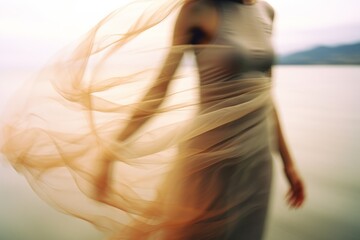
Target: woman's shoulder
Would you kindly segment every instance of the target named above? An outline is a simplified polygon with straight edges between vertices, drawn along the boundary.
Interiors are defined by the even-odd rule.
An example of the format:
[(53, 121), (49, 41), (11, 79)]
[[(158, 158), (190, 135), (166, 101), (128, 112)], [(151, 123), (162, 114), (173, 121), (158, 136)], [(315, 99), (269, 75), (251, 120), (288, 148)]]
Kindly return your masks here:
[(266, 1), (264, 0), (260, 0), (261, 3), (265, 6), (266, 10), (273, 21), (275, 15), (275, 11), (272, 5)]
[(214, 6), (216, 1), (212, 0), (191, 0), (186, 2), (185, 2), (183, 6), (183, 10), (185, 11), (192, 12), (198, 12), (205, 11)]
[(211, 13), (214, 9), (214, 2), (216, 1), (210, 0), (189, 0), (191, 1), (186, 1), (182, 7), (179, 15), (180, 17), (188, 22), (198, 23), (203, 21), (207, 19), (207, 17), (209, 17)]

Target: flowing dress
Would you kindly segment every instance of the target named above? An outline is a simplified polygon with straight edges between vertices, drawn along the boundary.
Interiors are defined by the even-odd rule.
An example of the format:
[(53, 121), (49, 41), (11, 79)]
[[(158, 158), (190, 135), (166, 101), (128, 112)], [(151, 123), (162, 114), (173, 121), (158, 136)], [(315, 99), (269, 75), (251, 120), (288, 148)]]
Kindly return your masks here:
[[(183, 143), (181, 148), (183, 152), (195, 150), (191, 158), (182, 159), (181, 168), (186, 172), (191, 171), (196, 163), (212, 161), (211, 165), (205, 167), (189, 176), (183, 175), (177, 181), (181, 182), (180, 186), (184, 189), (183, 194), (186, 202), (188, 195), (198, 195), (213, 191), (221, 193), (210, 201), (206, 201), (201, 196), (193, 203), (198, 209), (209, 203), (206, 210), (227, 208), (224, 213), (211, 220), (195, 222), (192, 227), (186, 226), (182, 231), (184, 235), (181, 239), (215, 239), (228, 240), (243, 239), (260, 240), (263, 236), (268, 208), (272, 177), (272, 159), (269, 141), (268, 119), (271, 114), (271, 105), (267, 102), (245, 115), (197, 136)], [(272, 18), (271, 7), (267, 2), (259, 1), (251, 6), (229, 1), (225, 1), (219, 4), (220, 21), (216, 37), (210, 44), (222, 45), (230, 47), (226, 49), (214, 48), (195, 49), (196, 58), (200, 80), (200, 115), (211, 113), (223, 108), (240, 105), (258, 96), (260, 92), (256, 92), (257, 88), (262, 88), (263, 84), (271, 81), (266, 72), (274, 62), (274, 53), (271, 40)], [(212, 227), (211, 221), (219, 223), (222, 219), (227, 219), (226, 224)]]
[[(169, 100), (155, 112), (151, 123), (126, 142), (117, 142), (116, 136), (131, 120), (131, 113), (143, 106), (139, 100), (149, 90), (150, 70), (139, 71), (149, 62), (149, 69), (161, 60), (159, 56), (160, 48), (149, 58), (148, 51), (138, 51), (140, 37), (133, 40), (135, 48), (131, 49), (132, 38), (119, 34), (104, 34), (107, 26), (117, 18), (116, 13), (101, 21), (69, 55), (61, 55), (40, 72), (36, 79), (23, 87), (5, 113), (1, 129), (1, 151), (18, 171), (26, 176), (33, 189), (42, 198), (56, 208), (90, 222), (107, 233), (109, 239), (142, 240), (229, 240), (242, 239), (261, 240), (265, 230), (272, 176), (272, 158), (270, 148), (271, 130), (268, 122), (272, 109), (271, 88), (273, 83), (266, 73), (275, 61), (271, 40), (273, 9), (266, 1), (258, 1), (252, 5), (245, 5), (230, 1), (219, 1), (219, 24), (215, 38), (210, 44), (177, 46), (171, 50), (182, 52), (190, 50), (195, 54), (198, 82), (190, 86), (179, 76), (179, 86), (188, 88), (170, 91), (165, 98)], [(129, 31), (135, 34), (142, 31), (147, 34), (141, 26), (161, 25), (179, 1), (170, 1), (159, 12), (136, 22)], [(98, 179), (107, 159), (112, 163), (106, 189)], [(99, 186), (103, 189), (104, 196), (99, 194)]]

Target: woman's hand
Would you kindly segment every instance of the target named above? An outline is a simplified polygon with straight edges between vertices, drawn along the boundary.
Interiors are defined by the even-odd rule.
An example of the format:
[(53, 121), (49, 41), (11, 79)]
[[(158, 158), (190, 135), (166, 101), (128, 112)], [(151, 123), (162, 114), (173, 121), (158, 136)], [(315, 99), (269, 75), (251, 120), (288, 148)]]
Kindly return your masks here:
[(283, 163), (285, 174), (287, 178), (290, 185), (290, 188), (287, 193), (286, 196), (287, 201), (291, 208), (299, 208), (303, 203), (305, 198), (305, 194), (304, 185), (295, 167), (294, 166), (294, 162), (291, 155), (286, 143), (282, 130), (281, 126), (275, 105), (274, 107), (274, 115), (277, 137), (278, 135), (278, 142), (279, 152), (281, 156)]
[(286, 196), (287, 201), (290, 206), (290, 208), (298, 208), (303, 204), (305, 197), (305, 191), (303, 182), (299, 176), (298, 171), (292, 166), (286, 166), (284, 170), (287, 178), (290, 185), (290, 188), (287, 193)]

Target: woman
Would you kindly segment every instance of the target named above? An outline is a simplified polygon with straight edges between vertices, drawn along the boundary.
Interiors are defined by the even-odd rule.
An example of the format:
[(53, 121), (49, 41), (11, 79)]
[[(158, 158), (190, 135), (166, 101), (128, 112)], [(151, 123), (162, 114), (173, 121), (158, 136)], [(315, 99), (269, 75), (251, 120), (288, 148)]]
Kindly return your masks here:
[[(26, 115), (12, 117), (7, 126), (2, 150), (18, 170), (26, 174), (37, 192), (61, 209), (89, 221), (110, 232), (111, 239), (207, 239), (261, 239), (264, 231), (272, 176), (272, 162), (268, 121), (272, 113), (276, 122), (279, 148), (290, 187), (288, 198), (290, 206), (296, 208), (302, 205), (304, 198), (304, 188), (287, 148), (276, 112), (271, 100), (271, 67), (274, 57), (271, 41), (271, 31), (274, 14), (272, 7), (266, 1), (204, 0), (165, 2), (146, 22), (141, 18), (118, 40), (110, 40), (114, 35), (95, 41), (113, 15), (102, 21), (72, 53), (71, 57), (52, 64), (43, 71), (39, 79), (48, 81), (49, 71), (53, 77), (49, 87), (54, 93), (32, 91), (36, 101), (27, 101), (20, 109), (26, 109)], [(178, 6), (182, 6), (176, 20), (171, 47), (161, 69), (140, 98), (129, 103), (111, 101), (100, 93), (110, 95), (108, 90), (119, 86), (125, 89), (121, 96), (131, 96), (131, 89), (144, 89), (135, 83), (140, 81), (138, 72), (121, 77), (104, 67), (115, 53), (134, 38), (162, 23)], [(194, 52), (199, 76), (198, 99), (176, 104), (164, 101), (170, 96), (181, 94), (180, 90), (170, 93), (170, 84), (186, 51)], [(151, 129), (146, 129), (150, 119), (160, 118), (164, 112), (171, 117), (171, 124), (163, 120)], [(184, 120), (173, 119), (182, 110), (188, 112), (191, 116)], [(67, 113), (64, 121), (59, 126), (59, 112), (55, 110), (60, 108)], [(38, 96), (46, 97), (50, 101), (39, 105)], [(70, 195), (77, 190), (76, 200), (70, 202)], [(63, 185), (70, 186), (71, 191), (63, 192)], [(174, 99), (182, 100), (190, 95), (180, 95)], [(102, 53), (94, 64), (93, 60), (99, 52)], [(50, 115), (44, 114), (44, 110), (53, 111)], [(35, 110), (30, 111), (29, 106), (35, 106)], [(88, 123), (88, 128), (84, 128), (84, 122)]]

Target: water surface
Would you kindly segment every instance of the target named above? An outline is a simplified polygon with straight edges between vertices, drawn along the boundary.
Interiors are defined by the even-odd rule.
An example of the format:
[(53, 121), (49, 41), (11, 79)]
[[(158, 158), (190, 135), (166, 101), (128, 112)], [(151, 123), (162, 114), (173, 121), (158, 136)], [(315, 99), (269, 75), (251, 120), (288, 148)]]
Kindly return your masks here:
[[(274, 157), (275, 164), (274, 168), (275, 174), (266, 240), (306, 240), (352, 240), (359, 239), (360, 233), (360, 176), (358, 172), (360, 168), (360, 67), (354, 66), (276, 66), (273, 71), (274, 95), (288, 144), (298, 167), (306, 183), (307, 199), (304, 206), (298, 210), (290, 210), (286, 205), (284, 197), (288, 187), (282, 170), (281, 161), (275, 153)], [(52, 209), (35, 195), (23, 177), (18, 175), (2, 158), (0, 162), (0, 240), (77, 240), (81, 239), (92, 240), (100, 240), (102, 235), (86, 222), (58, 212)], [(30, 77), (32, 72), (15, 70), (0, 73), (0, 112), (4, 107), (7, 101), (21, 81)]]

